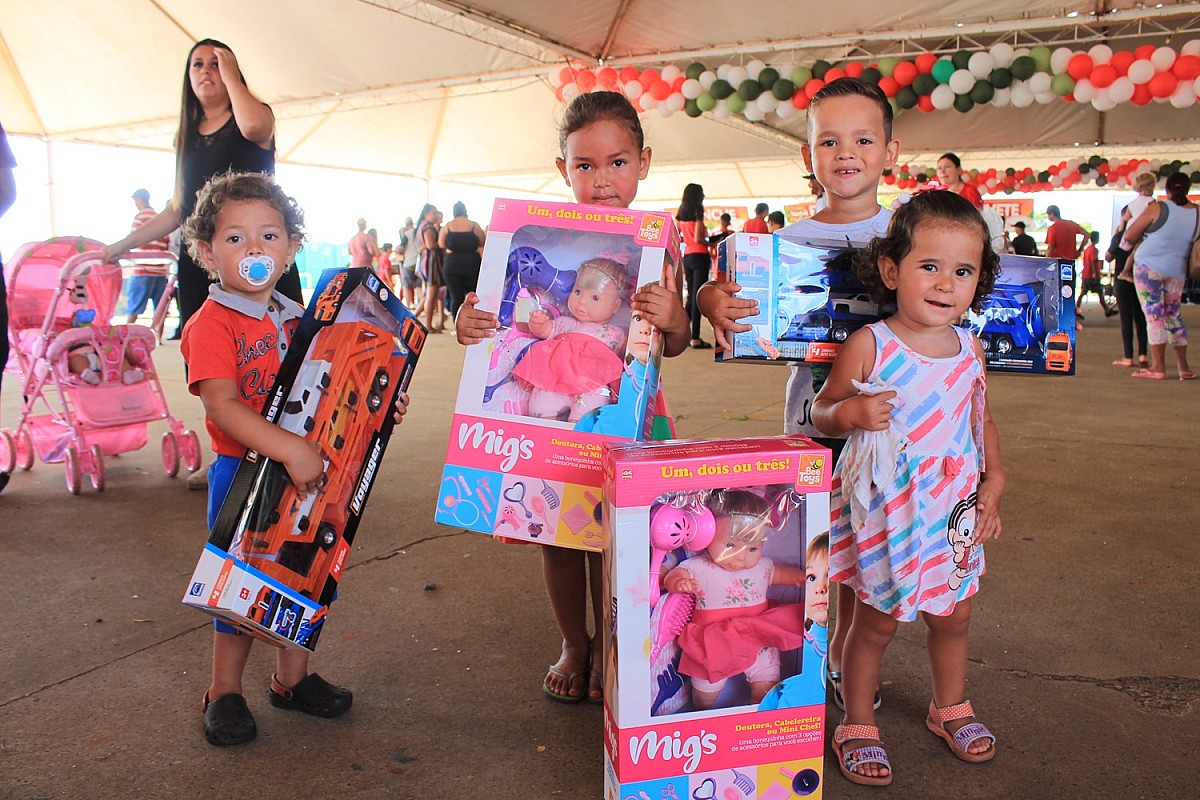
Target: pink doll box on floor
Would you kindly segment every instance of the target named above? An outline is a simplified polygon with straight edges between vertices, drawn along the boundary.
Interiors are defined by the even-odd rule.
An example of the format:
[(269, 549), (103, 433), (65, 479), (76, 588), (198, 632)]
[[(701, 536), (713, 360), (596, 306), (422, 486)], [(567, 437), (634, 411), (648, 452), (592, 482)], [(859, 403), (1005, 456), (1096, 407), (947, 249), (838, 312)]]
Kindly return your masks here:
[(605, 617), (605, 800), (652, 797), (776, 800), (821, 796), (828, 610), (828, 557), (830, 452), (805, 437), (793, 436), (726, 440), (700, 440), (606, 446), (604, 461), (604, 558), (608, 600)]
[(439, 523), (513, 539), (587, 550), (600, 550), (601, 447), (604, 442), (649, 439), (658, 398), (662, 337), (630, 310), (630, 298), (639, 286), (662, 281), (667, 270), (674, 272), (679, 261), (678, 236), (669, 213), (499, 198), (493, 210), (478, 283), (479, 308), (496, 313), (501, 327), (495, 337), (467, 348), (435, 517)]

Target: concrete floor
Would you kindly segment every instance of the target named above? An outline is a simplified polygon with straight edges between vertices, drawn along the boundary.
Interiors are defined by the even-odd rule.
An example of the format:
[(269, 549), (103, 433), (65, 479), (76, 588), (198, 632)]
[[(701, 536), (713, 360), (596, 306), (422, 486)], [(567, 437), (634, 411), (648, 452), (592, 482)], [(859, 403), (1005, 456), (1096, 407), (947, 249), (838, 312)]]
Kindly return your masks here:
[[(432, 517), (462, 352), (449, 336), (433, 336), (412, 387), (413, 409), (389, 452), (313, 668), (356, 690), (355, 709), (339, 720), (323, 721), (272, 709), (265, 699), (272, 649), (257, 645), (246, 673), (247, 695), (259, 723), (258, 741), (235, 749), (213, 749), (202, 739), (199, 701), (207, 682), (211, 634), (207, 617), (179, 603), (204, 539), (204, 495), (162, 475), (156, 442), (164, 425), (151, 426), (151, 447), (109, 460), (107, 492), (68, 495), (60, 466), (40, 464), (14, 478), (0, 499), (0, 579), (6, 606), (0, 625), (0, 798), (414, 798), (600, 798), (602, 785), (601, 708), (551, 704), (538, 687), (559, 646), (544, 595), (537, 551), (433, 524)], [(903, 626), (885, 661), (884, 705), (878, 717), (897, 775), (889, 796), (904, 798), (1178, 798), (1194, 796), (1199, 778), (1196, 731), (1200, 704), (1200, 558), (1197, 427), (1200, 383), (1135, 381), (1109, 363), (1120, 351), (1115, 318), (1105, 321), (1093, 304), (1079, 342), (1079, 374), (1071, 379), (994, 375), (990, 391), (1010, 477), (1002, 539), (988, 546), (989, 571), (976, 604), (970, 651), (969, 696), (999, 739), (999, 756), (986, 766), (960, 764), (922, 725), (929, 692), (921, 626)], [(731, 437), (779, 433), (785, 368), (712, 364), (711, 353), (693, 351), (668, 364), (666, 378), (681, 435)], [(184, 390), (177, 346), (169, 342), (156, 355), (175, 414), (200, 429), (202, 408)], [(879, 796), (845, 781), (827, 758), (824, 789), (830, 799)], [(11, 377), (1, 407), (4, 422), (16, 422)], [(1200, 309), (1184, 307), (1189, 327), (1200, 332)]]

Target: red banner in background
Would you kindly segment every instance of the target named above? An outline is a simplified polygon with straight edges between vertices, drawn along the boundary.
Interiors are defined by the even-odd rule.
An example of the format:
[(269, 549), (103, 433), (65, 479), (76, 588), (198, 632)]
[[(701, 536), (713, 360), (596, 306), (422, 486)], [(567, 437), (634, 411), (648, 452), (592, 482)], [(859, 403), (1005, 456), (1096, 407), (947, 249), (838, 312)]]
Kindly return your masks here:
[(1006, 199), (983, 199), (984, 205), (993, 209), (1005, 220), (1021, 217), (1032, 218), (1033, 214), (1033, 198), (1016, 199), (1008, 198)]
[(812, 217), (816, 212), (815, 200), (813, 201), (804, 201), (790, 205), (786, 205), (783, 209), (787, 223), (790, 224), (801, 219)]

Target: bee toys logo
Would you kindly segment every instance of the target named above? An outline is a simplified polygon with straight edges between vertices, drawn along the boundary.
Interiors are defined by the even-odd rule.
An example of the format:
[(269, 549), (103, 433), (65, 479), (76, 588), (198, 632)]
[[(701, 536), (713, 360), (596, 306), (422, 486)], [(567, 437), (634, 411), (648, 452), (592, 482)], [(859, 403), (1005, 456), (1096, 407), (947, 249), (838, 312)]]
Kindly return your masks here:
[(639, 238), (648, 242), (658, 242), (661, 238), (664, 225), (664, 219), (659, 216), (653, 216), (647, 215), (642, 221), (639, 231)]
[(826, 459), (824, 455), (807, 455), (800, 458), (800, 467), (796, 483), (802, 485), (820, 485), (822, 481), (825, 463)]

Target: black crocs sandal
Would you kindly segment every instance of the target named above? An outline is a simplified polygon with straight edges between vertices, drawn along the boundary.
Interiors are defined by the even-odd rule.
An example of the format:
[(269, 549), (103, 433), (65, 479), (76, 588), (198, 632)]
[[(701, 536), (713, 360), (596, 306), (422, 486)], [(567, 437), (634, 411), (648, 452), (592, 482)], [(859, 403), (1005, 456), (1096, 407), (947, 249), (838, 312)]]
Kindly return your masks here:
[(202, 708), (204, 712), (204, 729), (206, 740), (214, 746), (225, 746), (241, 744), (255, 740), (257, 732), (256, 724), (243, 696), (239, 694), (228, 694), (210, 702), (206, 693), (203, 699)]
[(326, 718), (336, 718), (350, 709), (354, 697), (350, 690), (330, 684), (315, 673), (311, 673), (290, 689), (284, 687), (273, 674), (268, 696), (273, 707), (289, 710), (297, 710), (310, 715)]

